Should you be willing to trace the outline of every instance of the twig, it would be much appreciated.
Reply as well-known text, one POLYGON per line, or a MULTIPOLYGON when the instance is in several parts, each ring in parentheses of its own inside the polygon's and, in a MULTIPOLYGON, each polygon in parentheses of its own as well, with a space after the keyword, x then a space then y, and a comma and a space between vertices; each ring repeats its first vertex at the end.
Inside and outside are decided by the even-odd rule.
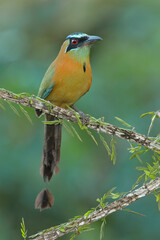
POLYGON ((106 207, 96 210, 87 216, 84 216, 79 218, 75 220, 71 220, 66 223, 60 225, 56 227, 53 227, 49 229, 47 229, 33 236, 29 237, 29 239, 40 240, 53 240, 71 232, 77 231, 79 227, 84 227, 82 226, 88 225, 103 218, 116 211, 121 210, 129 205, 142 198, 156 190, 160 188, 160 178, 155 178, 157 179, 153 180, 137 189, 131 192, 122 198, 111 203, 106 206, 106 207))
MULTIPOLYGON (((74 111, 67 110, 53 105, 51 103, 44 100, 40 99, 35 96, 28 96, 21 94, 16 94, 10 91, 4 89, 0 89, 0 97, 4 100, 12 102, 36 109, 40 109, 41 110, 45 113, 55 116, 60 119, 65 119, 69 121, 76 122, 78 122, 77 115, 78 115, 81 120, 81 118, 78 113, 76 116, 74 111)), ((135 132, 135 131, 123 129, 108 123, 103 122, 101 119, 96 119, 87 115, 85 115, 85 119, 82 119, 85 121, 85 125, 86 127, 97 131, 98 132, 102 132, 110 135, 114 135, 120 138, 125 139, 128 141, 131 141, 155 151, 160 151, 160 144, 154 142, 156 141, 150 139, 144 135, 135 132)))

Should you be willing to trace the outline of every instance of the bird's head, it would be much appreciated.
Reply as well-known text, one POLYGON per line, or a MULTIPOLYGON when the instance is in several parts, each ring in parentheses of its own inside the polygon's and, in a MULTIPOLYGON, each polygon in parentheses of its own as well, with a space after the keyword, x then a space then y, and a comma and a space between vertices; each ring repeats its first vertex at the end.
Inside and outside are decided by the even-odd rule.
POLYGON ((82 60, 88 57, 89 57, 90 49, 91 46, 96 42, 101 40, 103 39, 97 36, 94 36, 88 35, 84 33, 72 33, 66 37, 65 41, 62 47, 65 54, 69 55, 69 56, 78 60, 82 60))

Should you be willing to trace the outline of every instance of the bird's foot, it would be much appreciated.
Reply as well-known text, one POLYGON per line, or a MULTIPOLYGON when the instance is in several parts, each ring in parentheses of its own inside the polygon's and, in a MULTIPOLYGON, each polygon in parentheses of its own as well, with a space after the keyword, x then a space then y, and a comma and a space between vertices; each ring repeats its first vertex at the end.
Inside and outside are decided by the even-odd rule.
POLYGON ((82 126, 84 126, 87 121, 86 116, 83 112, 78 109, 73 105, 70 107, 77 112, 80 116, 80 119, 82 123, 82 126))

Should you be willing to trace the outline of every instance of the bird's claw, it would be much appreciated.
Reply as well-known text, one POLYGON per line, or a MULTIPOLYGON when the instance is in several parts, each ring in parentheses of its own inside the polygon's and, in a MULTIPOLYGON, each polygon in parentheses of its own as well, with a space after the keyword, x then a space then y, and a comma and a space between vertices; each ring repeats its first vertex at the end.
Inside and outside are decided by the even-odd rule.
POLYGON ((72 106, 72 109, 76 111, 80 116, 80 121, 81 119, 82 126, 84 126, 86 122, 86 115, 81 111, 76 108, 77 107, 72 106))

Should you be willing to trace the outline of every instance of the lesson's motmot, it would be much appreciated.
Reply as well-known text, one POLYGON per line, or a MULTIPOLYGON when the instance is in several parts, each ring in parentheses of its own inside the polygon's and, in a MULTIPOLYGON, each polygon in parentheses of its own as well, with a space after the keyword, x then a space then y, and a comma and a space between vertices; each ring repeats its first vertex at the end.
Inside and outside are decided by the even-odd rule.
MULTIPOLYGON (((90 49, 93 43, 103 39, 97 36, 91 36, 84 33, 75 33, 68 35, 64 42, 56 59, 52 63, 49 67, 44 76, 42 80, 38 94, 39 97, 51 102, 51 103, 55 105, 63 108, 67 108, 67 106, 71 106, 89 90, 91 86, 92 79, 92 75, 89 57, 90 57, 90 49)), ((62 125, 60 124, 51 124, 53 125, 46 124, 44 134, 44 142, 42 160, 41 169, 40 171, 45 182, 46 179, 50 180, 53 174, 59 171, 58 165, 60 158, 61 137, 62 125)), ((37 197, 35 205, 36 208, 44 209, 50 207, 53 203, 53 197, 48 190, 43 190, 37 197)), ((52 121, 56 120, 56 117, 46 114, 46 121, 52 121)), ((37 115, 39 116, 43 113, 39 110, 36 110, 37 115)))

